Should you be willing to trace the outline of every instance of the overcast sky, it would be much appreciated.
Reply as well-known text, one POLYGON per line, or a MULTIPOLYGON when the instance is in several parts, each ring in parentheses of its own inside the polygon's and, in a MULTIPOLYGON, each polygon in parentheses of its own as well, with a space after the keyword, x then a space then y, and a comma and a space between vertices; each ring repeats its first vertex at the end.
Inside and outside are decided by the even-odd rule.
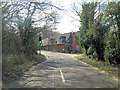
POLYGON ((51 0, 56 4, 54 5, 59 5, 63 6, 64 9, 68 11, 62 12, 64 11, 59 11, 58 14, 59 12, 60 19, 58 20, 59 24, 57 26, 57 31, 59 31, 61 33, 66 33, 74 31, 77 31, 78 29, 78 27, 77 27, 79 24, 79 22, 75 21, 72 17, 78 18, 76 16, 71 13, 72 9, 72 0, 51 0))
MULTIPOLYGON (((59 22, 60 22, 57 27, 57 31, 59 31, 60 33, 64 33, 73 32, 71 31, 75 32, 79 30, 80 23, 76 20, 80 20, 78 19, 80 18, 73 13, 72 12, 73 3, 76 2, 77 2, 81 3, 83 0, 52 0, 55 5, 59 5, 63 6, 63 8, 67 11, 63 12, 59 12, 60 16, 59 22)), ((85 1, 89 2, 94 0, 85 0, 85 1)))
MULTIPOLYGON (((79 30, 79 27, 77 27, 81 25, 80 24, 77 20, 79 20, 79 17, 73 14, 75 13, 72 13, 72 9, 74 1, 76 4, 79 4, 83 1, 89 2, 102 1, 104 2, 109 1, 107 0, 52 0, 52 2, 56 5, 62 5, 65 10, 68 10, 65 12, 59 12, 60 16, 60 18, 59 22, 60 22, 57 27, 57 31, 61 32, 59 33, 64 33, 73 32, 71 31, 75 32, 79 30)), ((120 0, 108 0, 110 1, 118 1, 120 0)))

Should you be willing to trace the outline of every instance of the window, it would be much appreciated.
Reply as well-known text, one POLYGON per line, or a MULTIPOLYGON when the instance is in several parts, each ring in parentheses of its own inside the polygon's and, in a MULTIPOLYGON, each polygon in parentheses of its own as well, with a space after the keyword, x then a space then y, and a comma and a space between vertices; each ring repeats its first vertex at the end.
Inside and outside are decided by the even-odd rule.
POLYGON ((80 50, 78 45, 77 47, 76 45, 76 50, 80 50))
POLYGON ((66 36, 61 36, 61 38, 60 38, 62 43, 65 43, 66 41, 66 36))

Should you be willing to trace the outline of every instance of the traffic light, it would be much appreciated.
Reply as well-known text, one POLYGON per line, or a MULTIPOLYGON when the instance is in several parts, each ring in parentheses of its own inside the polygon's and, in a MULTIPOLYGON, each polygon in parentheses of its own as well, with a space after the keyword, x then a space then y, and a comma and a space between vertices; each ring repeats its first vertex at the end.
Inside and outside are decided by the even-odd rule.
POLYGON ((40 35, 39 39, 39 43, 42 44, 42 37, 40 35))
POLYGON ((57 46, 57 41, 55 43, 57 46))

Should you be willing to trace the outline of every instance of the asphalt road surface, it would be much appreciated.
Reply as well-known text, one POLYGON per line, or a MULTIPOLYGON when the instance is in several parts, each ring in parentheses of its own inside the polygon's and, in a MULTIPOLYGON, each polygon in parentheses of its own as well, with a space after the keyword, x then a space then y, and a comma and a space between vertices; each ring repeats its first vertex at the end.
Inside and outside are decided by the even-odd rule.
POLYGON ((47 58, 47 60, 46 61, 39 64, 30 68, 30 70, 25 73, 20 79, 15 82, 11 83, 6 86, 9 88, 118 88, 118 82, 111 79, 111 77, 107 75, 100 73, 101 72, 92 68, 88 65, 84 64, 80 61, 74 58, 73 55, 69 54, 60 53, 56 53, 52 52, 42 51, 42 55, 43 53, 47 58))

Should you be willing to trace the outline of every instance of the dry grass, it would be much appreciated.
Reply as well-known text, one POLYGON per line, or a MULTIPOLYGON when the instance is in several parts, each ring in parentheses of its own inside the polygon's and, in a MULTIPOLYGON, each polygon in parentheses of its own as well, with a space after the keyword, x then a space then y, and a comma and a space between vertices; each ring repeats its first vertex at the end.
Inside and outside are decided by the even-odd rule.
POLYGON ((3 67, 2 70, 2 76, 3 82, 8 82, 14 80, 18 79, 16 78, 22 75, 25 71, 29 70, 29 68, 36 64, 44 61, 45 60, 45 56, 41 55, 42 56, 38 55, 33 55, 29 57, 26 58, 24 55, 7 55, 3 56, 3 60, 2 64, 3 62, 2 67, 3 67))
POLYGON ((97 68, 102 71, 106 71, 105 72, 114 76, 117 78, 118 78, 118 66, 113 65, 109 65, 109 63, 108 62, 104 62, 96 60, 93 60, 89 58, 85 55, 83 54, 81 54, 75 57, 80 60, 81 60, 81 61, 93 66, 97 68))

